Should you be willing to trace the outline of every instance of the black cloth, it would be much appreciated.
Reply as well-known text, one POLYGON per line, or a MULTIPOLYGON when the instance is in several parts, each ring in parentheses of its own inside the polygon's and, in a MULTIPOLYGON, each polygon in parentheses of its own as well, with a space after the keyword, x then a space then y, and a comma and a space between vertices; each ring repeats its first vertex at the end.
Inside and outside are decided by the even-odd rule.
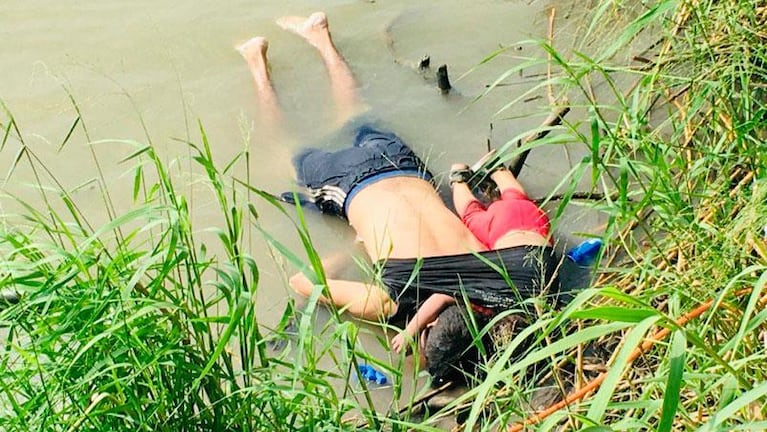
POLYGON ((556 305, 565 300, 562 294, 557 271, 562 260, 550 246, 519 246, 510 248, 488 251, 475 254, 466 254, 410 259, 390 259, 379 262, 382 269, 380 277, 390 296, 398 305, 397 314, 390 319, 398 321, 412 315, 431 294, 440 293, 452 296, 461 304, 466 297, 472 304, 487 308, 495 312, 520 307, 524 301, 542 294, 550 298, 551 304, 556 305))

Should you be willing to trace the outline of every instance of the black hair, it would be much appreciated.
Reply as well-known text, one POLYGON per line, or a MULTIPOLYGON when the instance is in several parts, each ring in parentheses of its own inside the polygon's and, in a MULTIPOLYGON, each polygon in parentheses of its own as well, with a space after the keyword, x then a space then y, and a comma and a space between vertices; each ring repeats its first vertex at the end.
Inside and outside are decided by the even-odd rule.
MULTIPOLYGON (((455 304, 448 307, 441 312, 435 325, 431 327, 423 352, 428 364, 428 371, 432 378, 433 385, 438 386, 450 381, 457 383, 470 384, 481 372, 479 367, 480 353, 477 345, 484 341, 475 341, 469 326, 474 326, 470 320, 469 313, 463 306, 455 304)), ((488 321, 478 314, 473 317, 479 330, 488 321)))

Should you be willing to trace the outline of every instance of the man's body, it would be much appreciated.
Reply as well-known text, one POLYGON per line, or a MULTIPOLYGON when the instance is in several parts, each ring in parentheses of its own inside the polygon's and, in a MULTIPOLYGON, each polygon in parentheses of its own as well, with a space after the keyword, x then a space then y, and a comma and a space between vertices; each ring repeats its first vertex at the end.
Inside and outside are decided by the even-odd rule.
MULTIPOLYGON (((360 188, 341 191, 341 209, 362 241, 370 259, 377 263, 391 259, 414 258, 464 254, 486 249, 444 204, 434 187, 424 176, 411 175, 409 171, 406 175, 394 175, 381 178, 360 188)), ((343 124, 367 109, 358 95, 353 77, 348 67, 334 46, 328 30, 327 19, 323 13, 316 13, 307 18, 289 17, 278 19, 278 25, 301 36, 318 50, 327 68, 335 102, 338 108, 338 123, 343 124)), ((321 297, 322 301, 331 302, 356 316, 371 320, 391 316, 397 312, 397 300, 378 284, 328 278, 327 282, 330 298, 321 297)), ((270 119, 279 120, 276 96, 268 76, 266 54, 267 44, 263 38, 253 38, 238 48, 247 61, 256 84, 262 109, 270 119)), ((301 295, 308 296, 316 289, 314 283, 302 272, 290 278, 289 284, 301 295)), ((333 154, 314 151, 307 157, 312 158, 333 157, 333 154)), ((297 159, 299 171, 313 162, 308 159, 297 159)), ((318 189, 319 193, 335 194, 337 188, 323 190, 318 189)), ((355 146, 364 147, 367 142, 363 136, 355 146)))
MULTIPOLYGON (((546 291, 556 278, 549 265, 553 255, 545 251, 514 248, 492 251, 474 236, 456 215, 445 206, 430 180, 430 175, 421 161, 396 135, 367 124, 358 125, 354 118, 368 109, 358 95, 352 73, 332 43, 325 14, 316 13, 307 18, 288 17, 278 20, 278 25, 301 36, 319 51, 328 71, 334 100, 338 110, 337 124, 353 129, 352 147, 334 151, 310 148, 293 158, 298 179, 313 192, 315 200, 321 210, 346 217, 362 241, 369 257, 381 271, 380 281, 365 282, 326 278, 329 297, 321 296, 319 300, 332 303, 357 317, 373 320, 394 316, 407 317, 418 311, 403 332, 392 339, 392 347, 400 352, 409 337, 434 320, 447 305, 466 299, 472 304, 498 311, 514 307, 525 299, 546 291)), ((276 95, 269 79, 266 54, 267 42, 262 38, 254 38, 237 47, 247 62, 254 79, 262 111, 269 122, 266 127, 279 128, 280 115, 276 95)), ((307 298, 318 288, 306 274, 298 273, 289 279, 290 287, 307 298)))
POLYGON ((485 250, 467 228, 461 222, 445 205, 432 184, 422 179, 402 177, 383 180, 362 190, 349 205, 349 221, 363 240, 369 256, 375 261, 392 258, 405 258, 450 255, 485 250))

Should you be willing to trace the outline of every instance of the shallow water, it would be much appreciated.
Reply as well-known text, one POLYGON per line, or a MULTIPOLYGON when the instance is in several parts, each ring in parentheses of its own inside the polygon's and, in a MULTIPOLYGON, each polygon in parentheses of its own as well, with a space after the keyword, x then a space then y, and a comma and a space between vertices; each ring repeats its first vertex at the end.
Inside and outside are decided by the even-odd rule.
MULTIPOLYGON (((5 0, 0 18, 0 70, 0 97, 14 115, 27 143, 66 188, 79 188, 75 197, 96 224, 107 219, 94 182, 97 172, 84 134, 78 130, 60 152, 60 145, 76 116, 66 92, 77 101, 91 140, 124 139, 155 143, 190 198, 198 231, 219 223, 217 207, 199 181, 200 170, 191 166, 188 149, 173 138, 200 142, 197 121, 202 123, 221 167, 246 147, 250 150, 251 166, 238 165, 234 175, 268 191, 279 192, 292 189, 289 154, 328 131, 333 114, 327 79, 318 55, 299 38, 278 28, 273 19, 284 14, 308 15, 319 6, 308 0, 261 2, 232 1, 223 6, 201 1, 91 1, 5 0), (251 76, 233 45, 256 35, 268 37, 272 75, 293 140, 278 142, 259 128, 251 76)), ((418 153, 427 158, 433 172, 443 175, 453 161, 473 162, 485 153, 488 138, 495 148, 542 121, 549 112, 545 89, 534 90, 546 68, 526 69, 507 78, 504 85, 472 105, 471 101, 501 74, 523 61, 522 57, 543 55, 535 46, 519 42, 546 36, 545 1, 425 1, 415 4, 402 0, 380 1, 323 1, 336 45, 349 62, 365 99, 418 153), (430 55, 432 67, 447 63, 455 90, 449 96, 441 95, 430 81, 394 59, 416 62, 424 54, 430 55), (479 67, 480 61, 501 46, 514 46, 493 61, 479 67), (497 114, 506 103, 524 95, 524 100, 497 114)), ((261 266, 262 280, 258 299, 261 323, 276 324, 289 296, 284 275, 296 270, 274 262, 261 236, 253 232, 250 252, 261 266)), ((569 158, 560 146, 535 149, 520 179, 534 197, 546 196, 584 149, 570 149, 569 158)), ((130 207, 133 162, 119 163, 134 150, 126 144, 103 142, 93 146, 113 199, 122 211, 130 207)), ((308 220, 316 247, 323 255, 353 248, 354 233, 339 220, 310 214, 308 220)), ((255 200, 264 228, 295 251, 302 250, 291 224, 261 200, 255 200)), ((565 245, 574 232, 593 230, 597 222, 593 216, 575 212, 558 227, 565 245)), ((22 163, 5 182, 8 191, 35 199, 27 185, 34 177, 22 163)), ((0 155, 0 175, 7 176, 20 145, 10 141, 0 155)), ((368 348, 384 357, 384 350, 371 341, 368 348)))

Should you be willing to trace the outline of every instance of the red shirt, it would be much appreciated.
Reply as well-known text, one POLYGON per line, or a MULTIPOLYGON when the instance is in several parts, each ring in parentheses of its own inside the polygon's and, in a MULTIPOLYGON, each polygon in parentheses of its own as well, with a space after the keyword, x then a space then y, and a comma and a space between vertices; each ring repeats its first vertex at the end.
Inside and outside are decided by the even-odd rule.
POLYGON ((499 200, 492 202, 487 208, 478 200, 471 201, 462 217, 463 222, 475 236, 479 240, 492 249, 496 241, 510 231, 522 230, 535 232, 546 238, 549 236, 550 224, 548 217, 540 208, 523 193, 516 189, 507 189, 502 194, 499 200))

